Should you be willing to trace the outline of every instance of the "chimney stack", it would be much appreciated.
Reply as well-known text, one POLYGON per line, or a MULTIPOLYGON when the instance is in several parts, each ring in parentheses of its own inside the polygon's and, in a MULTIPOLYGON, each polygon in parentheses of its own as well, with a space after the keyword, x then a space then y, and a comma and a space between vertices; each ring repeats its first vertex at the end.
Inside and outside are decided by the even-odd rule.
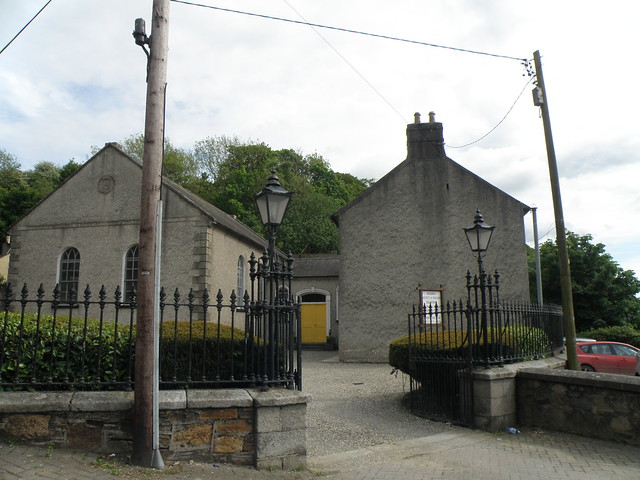
POLYGON ((420 113, 414 113, 414 123, 407 126, 407 158, 425 159, 445 156, 442 123, 435 122, 435 112, 429 112, 429 123, 420 123, 420 113))

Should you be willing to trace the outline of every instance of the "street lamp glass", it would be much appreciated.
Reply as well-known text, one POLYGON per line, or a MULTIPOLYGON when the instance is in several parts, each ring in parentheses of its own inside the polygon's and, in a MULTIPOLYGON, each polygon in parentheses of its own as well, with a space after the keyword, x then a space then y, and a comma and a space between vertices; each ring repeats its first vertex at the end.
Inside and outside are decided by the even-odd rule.
POLYGON ((463 229, 464 231, 472 251, 480 253, 487 250, 495 227, 485 224, 482 215, 478 209, 474 221, 474 225, 463 229))
POLYGON ((289 192, 280 185, 279 180, 274 171, 272 171, 272 175, 270 176, 264 189, 256 195, 255 199, 257 207, 261 216, 261 220, 264 225, 275 226, 279 226, 282 222, 292 193, 289 192))

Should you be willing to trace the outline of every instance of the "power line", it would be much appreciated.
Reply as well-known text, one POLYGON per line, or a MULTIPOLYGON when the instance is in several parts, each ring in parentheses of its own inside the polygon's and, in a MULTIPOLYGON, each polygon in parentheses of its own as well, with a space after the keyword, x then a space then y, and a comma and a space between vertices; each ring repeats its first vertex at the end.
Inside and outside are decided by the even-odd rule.
POLYGON ((171 0, 172 2, 212 9, 222 11, 250 16, 272 20, 321 28, 355 34, 396 41, 426 46, 451 50, 460 52, 513 60, 526 63, 527 59, 481 51, 448 46, 384 35, 371 33, 349 29, 295 20, 236 10, 219 7, 181 0, 171 0))
POLYGON ((9 46, 32 22, 49 4, 53 0, 48 0, 47 2, 34 16, 4 47, 0 50, 0 54, 2 54, 9 46))
POLYGON ((403 116, 385 96, 344 56, 312 25, 307 22, 303 15, 298 12, 287 0, 283 0, 305 23, 310 26, 317 35, 340 57, 362 80, 402 119, 403 123, 406 120, 403 116))
POLYGON ((301 21, 261 14, 230 9, 197 3, 184 0, 170 0, 176 3, 181 3, 186 5, 195 6, 260 18, 308 26, 312 28, 331 49, 346 63, 351 67, 354 71, 400 118, 404 120, 402 115, 331 43, 315 29, 321 28, 354 34, 426 46, 451 50, 459 52, 481 55, 511 60, 515 60, 524 65, 527 70, 529 79, 509 109, 500 121, 490 130, 485 134, 476 140, 460 146, 456 146, 446 145, 450 148, 464 148, 479 142, 488 136, 500 126, 511 112, 529 84, 532 80, 531 72, 529 72, 531 62, 527 59, 517 57, 442 45, 365 32, 344 28, 312 23, 308 22, 287 0, 283 1, 303 20, 301 21))
POLYGON ((532 81, 534 79, 530 78, 528 80, 509 109, 500 121, 490 130, 485 134, 476 140, 460 146, 447 145, 447 147, 452 148, 464 148, 479 142, 485 138, 498 128, 503 122, 511 112, 522 95, 527 87, 532 81))

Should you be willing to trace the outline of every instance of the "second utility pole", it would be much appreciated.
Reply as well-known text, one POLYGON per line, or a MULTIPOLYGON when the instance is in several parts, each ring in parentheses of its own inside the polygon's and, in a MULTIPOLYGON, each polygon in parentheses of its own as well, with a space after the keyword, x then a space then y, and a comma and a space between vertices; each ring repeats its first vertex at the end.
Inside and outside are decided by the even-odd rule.
POLYGON ((158 299, 156 295, 158 230, 157 218, 160 201, 163 152, 165 89, 167 74, 168 26, 170 0, 153 0, 151 37, 149 41, 150 51, 148 62, 146 106, 140 216, 138 295, 136 330, 133 435, 132 462, 136 465, 146 467, 154 466, 153 418, 154 402, 154 369, 155 317, 154 313, 158 299))
POLYGON ((541 109, 544 129, 554 210, 555 218, 556 240, 558 251, 558 259, 560 274, 560 282, 562 302, 565 342, 567 357, 567 367, 571 370, 579 370, 579 364, 577 359, 575 322, 572 293, 571 277, 562 204, 560 190, 558 170, 551 128, 547 94, 545 88, 539 51, 535 51, 534 57, 537 85, 541 92, 539 103, 541 109))

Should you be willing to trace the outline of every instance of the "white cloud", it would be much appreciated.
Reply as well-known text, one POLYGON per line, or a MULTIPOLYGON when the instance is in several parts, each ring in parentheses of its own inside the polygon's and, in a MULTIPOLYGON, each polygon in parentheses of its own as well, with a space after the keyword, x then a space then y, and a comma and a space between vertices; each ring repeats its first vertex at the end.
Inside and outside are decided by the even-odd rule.
MULTIPOLYGON (((317 33, 307 27, 171 2, 169 35, 167 133, 175 145, 187 148, 206 136, 228 135, 261 140, 275 148, 293 148, 323 155, 334 169, 367 178, 380 178, 406 157, 405 129, 417 110, 425 117, 432 109, 443 124, 448 156, 524 202, 537 205, 541 235, 554 225, 542 123, 528 87, 507 118, 492 134, 469 148, 453 149, 482 137, 502 119, 527 81, 519 61, 396 42, 321 29, 317 33)), ((639 270, 637 228, 640 218, 636 179, 640 177, 638 67, 637 58, 639 3, 635 0, 619 0, 606 6, 594 0, 543 0, 530 5, 501 1, 448 0, 391 2, 380 0, 323 1, 203 0, 212 5, 299 20, 294 8, 311 22, 456 47, 527 58, 538 48, 542 53, 567 226, 578 233, 592 233, 624 267, 639 270)), ((44 159, 62 163, 73 157, 84 160, 91 147, 144 131, 145 56, 131 36, 135 17, 145 17, 150 34, 151 0, 68 1, 52 3, 0 57, 0 147, 15 155, 25 168, 44 159)), ((0 4, 0 43, 3 47, 43 4, 40 0, 3 0, 0 4)))

